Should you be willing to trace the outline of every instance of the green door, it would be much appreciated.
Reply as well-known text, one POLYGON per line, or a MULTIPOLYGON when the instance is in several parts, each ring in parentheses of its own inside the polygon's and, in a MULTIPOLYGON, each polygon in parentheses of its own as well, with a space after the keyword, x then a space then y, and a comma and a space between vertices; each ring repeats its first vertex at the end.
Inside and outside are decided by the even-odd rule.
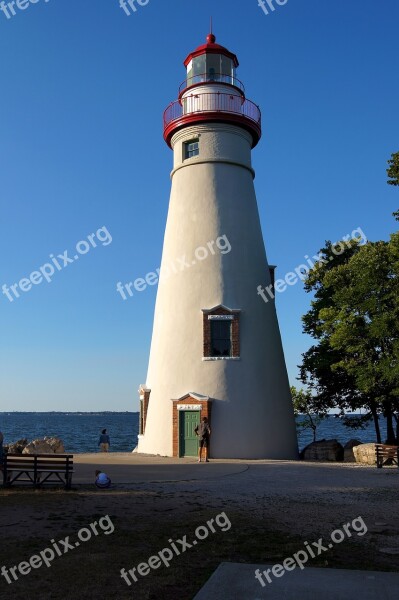
POLYGON ((194 431, 196 426, 200 424, 200 411, 180 411, 179 424, 179 457, 190 456, 197 456, 198 452, 198 437, 196 436, 194 431))

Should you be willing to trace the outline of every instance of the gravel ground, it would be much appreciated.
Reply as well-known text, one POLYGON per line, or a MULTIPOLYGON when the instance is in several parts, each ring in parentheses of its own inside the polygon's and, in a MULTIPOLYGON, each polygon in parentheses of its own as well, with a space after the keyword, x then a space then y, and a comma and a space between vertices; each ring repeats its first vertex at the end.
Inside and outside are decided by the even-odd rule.
POLYGON ((68 535, 75 540, 78 530, 108 514, 115 525, 115 533, 95 537, 64 557, 57 558, 49 569, 43 566, 9 585, 0 576, 0 598, 39 600, 43 599, 98 598, 108 589, 107 597, 122 599, 135 597, 144 600, 191 600, 220 563, 224 561, 270 564, 280 562, 303 547, 304 542, 329 541, 332 532, 354 522, 359 531, 344 539, 312 562, 310 566, 393 571, 399 571, 399 469, 390 467, 382 469, 358 465, 260 461, 215 461, 205 464, 167 459, 124 456, 101 457, 115 484, 111 490, 97 490, 90 481, 94 465, 100 458, 80 456, 74 488, 69 494, 62 490, 0 489, 0 531, 2 546, 0 565, 13 566, 40 552, 52 539, 59 540, 68 535), (156 570, 130 588, 120 578, 120 569, 137 565, 166 546, 169 539, 177 540, 185 535, 192 540, 196 528, 224 512, 231 524, 229 531, 219 530, 179 557, 175 557, 170 567, 156 570), (361 522, 367 529, 360 530, 361 522))

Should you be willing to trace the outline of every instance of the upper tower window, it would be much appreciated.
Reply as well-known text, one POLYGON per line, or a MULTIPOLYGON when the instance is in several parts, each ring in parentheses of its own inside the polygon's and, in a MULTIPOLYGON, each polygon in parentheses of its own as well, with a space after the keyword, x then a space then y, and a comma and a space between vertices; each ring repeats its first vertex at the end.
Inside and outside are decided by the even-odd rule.
POLYGON ((199 139, 197 138, 195 139, 194 139, 184 143, 184 158, 187 159, 199 155, 199 139))

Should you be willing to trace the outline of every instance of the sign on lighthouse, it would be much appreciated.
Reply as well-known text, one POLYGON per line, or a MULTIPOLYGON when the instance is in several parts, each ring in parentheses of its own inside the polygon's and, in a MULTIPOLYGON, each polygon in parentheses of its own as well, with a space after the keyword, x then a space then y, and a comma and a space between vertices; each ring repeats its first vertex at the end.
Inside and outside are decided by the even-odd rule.
POLYGON ((261 139, 261 115, 259 107, 246 98, 244 86, 236 77, 237 57, 218 43, 211 33, 205 43, 185 58, 186 78, 180 87, 178 99, 170 104, 164 113, 164 139, 173 151, 174 159, 170 202, 165 234, 146 384, 140 386, 140 432, 137 452, 180 457, 197 455, 198 440, 193 429, 205 415, 211 426, 210 457, 252 459, 296 459, 298 454, 295 421, 281 340, 274 302, 261 302, 256 290, 260 284, 266 287, 272 283, 274 269, 268 266, 260 223, 253 180, 255 175, 251 162, 251 152, 261 139), (171 270, 170 266, 180 263, 186 268, 171 270))

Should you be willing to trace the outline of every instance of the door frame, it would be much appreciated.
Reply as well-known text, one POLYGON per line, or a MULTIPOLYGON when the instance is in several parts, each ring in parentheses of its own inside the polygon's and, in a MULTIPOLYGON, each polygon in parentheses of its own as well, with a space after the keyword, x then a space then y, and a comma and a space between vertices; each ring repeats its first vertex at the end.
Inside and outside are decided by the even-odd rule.
POLYGON ((173 422, 172 440, 173 448, 172 456, 178 458, 184 458, 181 456, 180 439, 180 417, 179 413, 182 411, 200 411, 200 421, 203 417, 207 417, 209 422, 211 421, 211 411, 212 401, 209 397, 191 392, 176 400, 172 400, 173 422))

